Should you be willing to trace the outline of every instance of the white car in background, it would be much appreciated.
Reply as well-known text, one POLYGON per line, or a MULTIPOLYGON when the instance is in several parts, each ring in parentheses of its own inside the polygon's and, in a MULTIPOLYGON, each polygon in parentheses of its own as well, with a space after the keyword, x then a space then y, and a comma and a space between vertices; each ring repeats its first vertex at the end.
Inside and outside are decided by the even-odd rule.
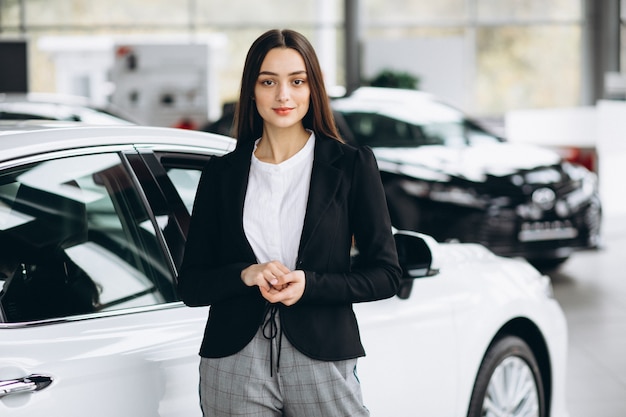
POLYGON ((7 120, 13 121, 26 120, 44 120, 86 123, 92 125, 127 125, 136 123, 130 116, 120 109, 110 104, 103 106, 97 105, 85 97, 64 95, 49 93, 0 93, 0 121, 7 120))
MULTIPOLYGON (((132 126, 59 128, 0 134, 0 415, 4 417, 30 416, 151 417, 201 417, 198 396, 198 351, 209 308, 188 308, 179 300, 174 287, 200 171, 208 158, 233 150, 234 140, 218 135, 174 129, 132 126)), ((406 231, 395 232, 405 281, 396 298, 355 305, 367 354, 358 364, 365 400, 373 416, 451 416, 568 417, 565 404, 566 323, 561 308, 552 296, 550 280, 523 260, 498 257, 478 244, 438 243, 428 236, 406 231)))

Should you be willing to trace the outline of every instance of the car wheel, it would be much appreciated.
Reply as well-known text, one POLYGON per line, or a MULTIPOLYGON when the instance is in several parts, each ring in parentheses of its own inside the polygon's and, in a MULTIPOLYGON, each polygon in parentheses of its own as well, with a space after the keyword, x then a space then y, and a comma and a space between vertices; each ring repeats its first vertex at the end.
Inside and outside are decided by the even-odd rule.
POLYGON ((512 336, 505 336, 494 343, 487 352, 480 367, 473 390, 469 408, 468 417, 489 417, 496 416, 519 417, 546 417, 544 393, 542 380, 537 362, 532 352, 526 343, 518 337, 512 336))

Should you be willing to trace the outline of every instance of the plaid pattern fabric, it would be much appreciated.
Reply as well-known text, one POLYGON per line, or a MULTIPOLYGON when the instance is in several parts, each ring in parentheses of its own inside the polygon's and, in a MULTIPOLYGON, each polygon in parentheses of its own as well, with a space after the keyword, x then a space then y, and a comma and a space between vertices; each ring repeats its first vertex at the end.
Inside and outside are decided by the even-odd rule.
POLYGON ((279 364, 277 338, 268 341, 259 330, 251 342, 241 351, 234 355, 223 358, 201 358, 200 369, 200 394, 202 410, 205 417, 228 417, 237 416, 260 417, 280 416, 289 417, 366 417, 370 414, 363 404, 360 385, 356 373, 357 359, 330 362, 314 360, 297 351, 285 337, 283 337, 279 364), (270 343, 275 343, 273 349, 274 359, 270 361, 270 343), (270 370, 271 363, 274 367, 272 377, 270 370))

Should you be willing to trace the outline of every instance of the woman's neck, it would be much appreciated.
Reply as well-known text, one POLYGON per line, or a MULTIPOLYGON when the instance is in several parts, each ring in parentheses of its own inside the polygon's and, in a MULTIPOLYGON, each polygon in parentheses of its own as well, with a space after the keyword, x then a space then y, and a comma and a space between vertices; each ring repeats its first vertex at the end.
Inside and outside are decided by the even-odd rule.
POLYGON ((302 149, 310 136, 310 132, 305 129, 301 125, 293 128, 285 129, 272 129, 264 128, 263 134, 257 145, 255 152, 255 156, 260 160, 267 163, 278 164, 290 158, 302 149))

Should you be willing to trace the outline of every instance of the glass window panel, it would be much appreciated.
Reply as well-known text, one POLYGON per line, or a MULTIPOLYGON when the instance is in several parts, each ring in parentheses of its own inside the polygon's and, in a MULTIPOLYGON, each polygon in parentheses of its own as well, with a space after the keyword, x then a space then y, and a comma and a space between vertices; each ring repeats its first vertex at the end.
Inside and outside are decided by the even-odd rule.
POLYGON ((620 70, 622 73, 626 73, 626 25, 623 19, 620 26, 620 70))
POLYGON ((475 0, 477 17, 479 21, 484 20, 512 20, 525 21, 532 20, 543 21, 552 20, 556 21, 561 20, 577 20, 582 18, 582 0, 552 0, 548 1, 542 0, 475 0))
POLYGON ((534 108, 570 106, 580 102, 581 86, 581 69, 580 60, 581 28, 577 25, 561 25, 563 26, 484 27, 477 30, 477 65, 474 92, 477 106, 484 114, 498 114, 509 109, 520 108, 534 108))
POLYGON ((10 27, 15 28, 19 27, 20 21, 20 1, 15 0, 9 1, 0 2, 0 23, 4 27, 10 27))
POLYGON ((321 3, 327 3, 330 13, 339 14, 343 7, 343 3, 332 0, 303 0, 288 2, 268 2, 251 4, 249 0, 230 0, 227 7, 223 2, 211 1, 197 1, 195 5, 196 18, 199 23, 208 22, 218 22, 222 24, 235 23, 240 27, 265 25, 264 31, 270 27, 285 27, 280 22, 284 22, 285 17, 289 16, 290 28, 305 23, 309 24, 320 18, 319 10, 321 3))
POLYGON ((35 165, 0 177, 0 252, 2 256, 0 306, 3 321, 18 322, 55 318, 164 303, 176 300, 173 278, 158 241, 152 223, 132 182, 116 154, 99 154, 53 160, 35 165))
POLYGON ((458 20, 467 18, 467 0, 443 0, 427 2, 421 1, 391 0, 374 0, 372 1, 362 2, 361 6, 369 24, 382 21, 390 21, 403 22, 409 20, 423 22, 428 21, 432 23, 437 22, 458 20))
POLYGON ((201 170, 197 169, 177 168, 172 168, 168 170, 168 176, 176 188, 188 211, 190 214, 192 212, 196 191, 198 186, 201 174, 201 170))
POLYGON ((186 26, 189 21, 189 15, 188 2, 174 2, 167 0, 126 0, 122 2, 110 2, 98 0, 63 1, 28 1, 24 2, 27 24, 34 25, 74 26, 81 26, 85 27, 102 25, 136 27, 142 24, 152 26, 158 25, 175 26, 186 26))

